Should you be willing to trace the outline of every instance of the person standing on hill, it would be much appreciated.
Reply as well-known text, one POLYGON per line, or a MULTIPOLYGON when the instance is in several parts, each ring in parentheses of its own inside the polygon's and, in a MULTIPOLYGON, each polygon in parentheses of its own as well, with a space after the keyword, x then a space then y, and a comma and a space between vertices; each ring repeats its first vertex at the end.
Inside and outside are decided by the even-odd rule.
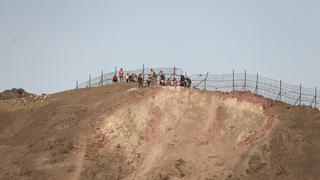
POLYGON ((186 87, 189 88, 191 87, 191 83, 192 83, 190 78, 188 76, 186 79, 186 83, 187 83, 186 87))
POLYGON ((138 79, 139 87, 143 87, 143 78, 141 72, 138 77, 138 79))
POLYGON ((160 86, 163 85, 161 86, 165 86, 165 82, 166 84, 165 80, 166 82, 165 75, 163 72, 163 71, 160 71, 160 86))
POLYGON ((152 71, 152 85, 156 85, 157 83, 157 78, 158 76, 156 72, 152 70, 151 73, 152 71))
POLYGON ((148 74, 148 78, 147 81, 148 87, 151 87, 152 78, 152 74, 148 74))
MULTIPOLYGON (((137 82, 138 76, 137 78, 137 74, 133 74, 133 78, 134 76, 133 81, 136 82, 137 82)), ((142 78, 142 73, 141 76, 142 78)))
POLYGON ((185 86, 185 79, 184 75, 180 75, 180 86, 183 87, 185 86))
POLYGON ((119 74, 120 82, 124 82, 124 73, 123 68, 120 68, 119 74))

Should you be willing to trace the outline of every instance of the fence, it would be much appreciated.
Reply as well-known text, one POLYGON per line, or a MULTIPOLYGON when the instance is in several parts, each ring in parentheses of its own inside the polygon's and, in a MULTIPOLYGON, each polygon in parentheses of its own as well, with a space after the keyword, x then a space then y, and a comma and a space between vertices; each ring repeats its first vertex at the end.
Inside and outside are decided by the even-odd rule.
MULTIPOLYGON (((318 108, 317 102, 320 102, 320 97, 316 96, 320 93, 317 88, 313 89, 304 87, 300 85, 299 86, 293 85, 288 84, 280 80, 276 80, 272 79, 262 76, 251 74, 247 74, 247 72, 241 73, 234 73, 234 70, 232 74, 216 75, 207 73, 205 74, 197 74, 188 76, 192 81, 192 87, 194 88, 212 91, 221 91, 225 92, 238 91, 249 91, 258 95, 275 100, 281 101, 293 105, 304 105, 313 107, 318 108)), ((76 88, 84 88, 95 87, 97 86, 111 84, 113 76, 117 71, 115 67, 115 72, 104 74, 102 71, 101 76, 92 79, 89 75, 89 80, 79 85, 77 80, 76 88)), ((177 76, 183 73, 182 69, 177 68, 173 67, 174 68, 153 68, 154 71, 158 73, 161 71, 165 74, 167 78, 172 78, 173 76, 177 76)), ((133 74, 138 74, 142 73, 144 78, 151 70, 151 68, 144 68, 136 70, 130 71, 126 71, 125 73, 133 74)))
POLYGON ((201 74, 189 76, 191 77, 194 88, 202 89, 212 91, 221 91, 225 92, 236 91, 249 91, 258 95, 275 100, 281 101, 293 105, 304 105, 313 107, 318 108, 317 102, 320 102, 320 97, 316 96, 320 93, 317 88, 313 89, 294 85, 287 84, 280 80, 276 80, 261 76, 257 74, 256 75, 244 73, 234 73, 234 70, 232 74, 218 75, 208 74, 201 74))

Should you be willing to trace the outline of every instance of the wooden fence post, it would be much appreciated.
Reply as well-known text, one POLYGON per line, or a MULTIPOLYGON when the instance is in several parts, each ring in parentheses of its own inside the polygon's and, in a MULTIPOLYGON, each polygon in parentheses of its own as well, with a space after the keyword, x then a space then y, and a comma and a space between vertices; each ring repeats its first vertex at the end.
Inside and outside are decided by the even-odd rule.
POLYGON ((78 79, 76 82, 76 89, 78 89, 78 79))

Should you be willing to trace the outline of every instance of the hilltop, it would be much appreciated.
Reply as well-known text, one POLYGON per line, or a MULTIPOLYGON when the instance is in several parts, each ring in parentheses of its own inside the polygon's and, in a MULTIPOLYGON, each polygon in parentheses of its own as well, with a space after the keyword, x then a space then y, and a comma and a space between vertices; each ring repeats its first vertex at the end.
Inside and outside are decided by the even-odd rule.
POLYGON ((15 97, 0 101, 0 179, 57 179, 61 180, 118 179, 132 180, 151 179, 167 180, 172 179, 253 179, 319 179, 320 173, 320 114, 318 110, 301 106, 296 107, 279 102, 275 102, 247 92, 233 92, 229 93, 202 91, 194 89, 166 87, 137 88, 135 84, 128 83, 67 91, 46 96, 28 96, 28 98, 15 97))

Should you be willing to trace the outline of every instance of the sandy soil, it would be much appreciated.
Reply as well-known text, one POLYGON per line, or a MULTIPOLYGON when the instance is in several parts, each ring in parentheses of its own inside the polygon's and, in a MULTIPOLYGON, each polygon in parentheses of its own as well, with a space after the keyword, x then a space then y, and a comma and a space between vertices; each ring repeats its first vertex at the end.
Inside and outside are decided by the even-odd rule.
POLYGON ((154 180, 197 179, 201 180, 218 179, 320 179, 320 111, 304 107, 294 107, 281 103, 268 100, 249 93, 230 93, 208 92, 190 89, 156 87, 152 88, 136 88, 136 84, 122 84, 86 89, 67 91, 42 97, 19 98, 0 101, 0 179, 52 179, 79 180, 95 179, 154 180))

